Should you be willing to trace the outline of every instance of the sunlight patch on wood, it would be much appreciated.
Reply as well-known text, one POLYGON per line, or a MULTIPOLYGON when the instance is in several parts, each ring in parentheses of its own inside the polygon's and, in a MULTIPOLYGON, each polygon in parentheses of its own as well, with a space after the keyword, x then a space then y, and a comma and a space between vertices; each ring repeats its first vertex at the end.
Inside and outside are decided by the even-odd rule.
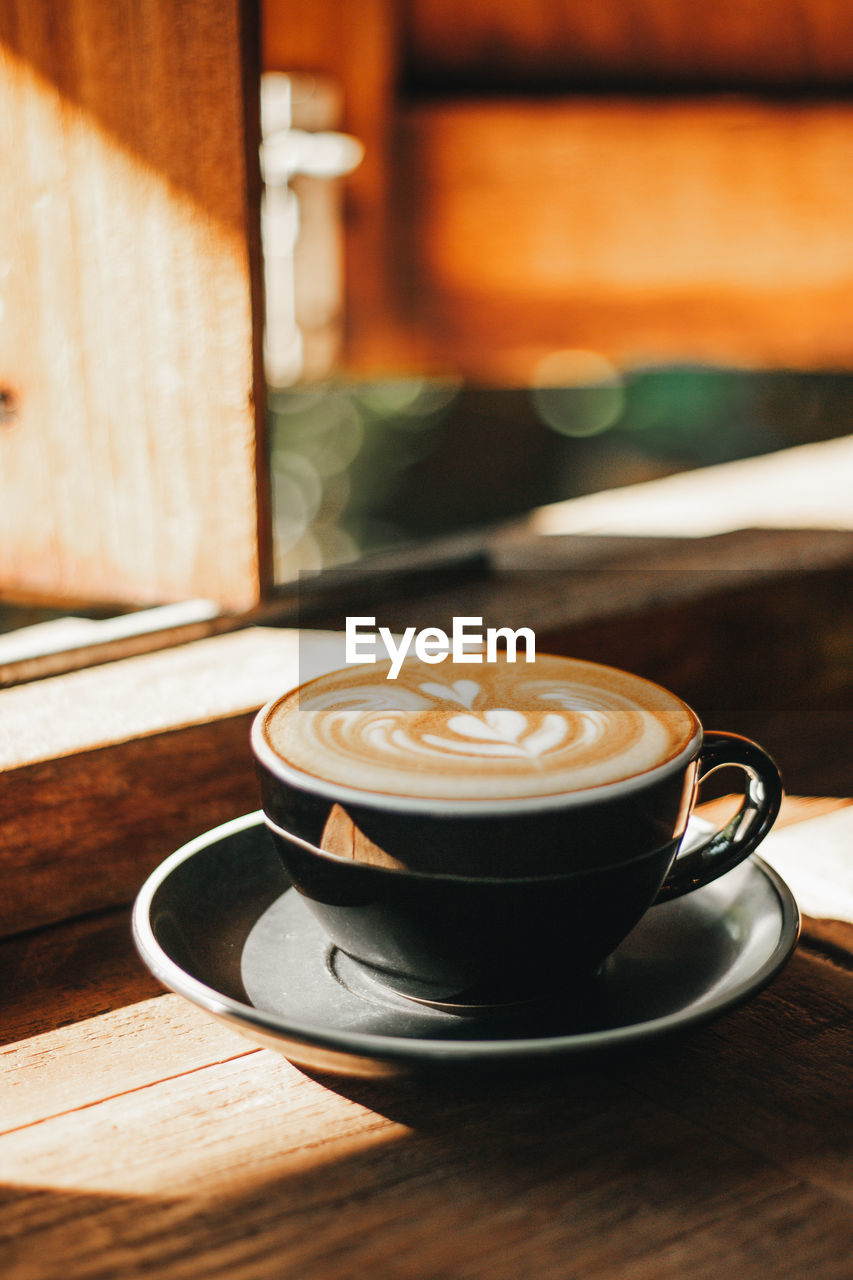
POLYGON ((244 1039, 175 996, 164 996, 21 1042, 4 1055, 4 1118, 23 1117, 25 1126, 0 1134, 0 1185, 173 1200, 195 1195, 243 1194, 259 1182, 285 1178, 352 1157, 365 1150, 397 1140, 409 1130, 322 1086, 273 1052, 248 1048, 244 1039), (13 1094, 20 1089, 24 1096, 16 1108, 13 1094))

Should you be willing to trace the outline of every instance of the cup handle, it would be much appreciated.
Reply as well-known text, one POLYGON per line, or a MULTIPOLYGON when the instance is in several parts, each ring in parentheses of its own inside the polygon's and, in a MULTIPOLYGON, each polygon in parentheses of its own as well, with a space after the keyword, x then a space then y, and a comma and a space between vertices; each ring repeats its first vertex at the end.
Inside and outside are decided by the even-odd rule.
POLYGON ((697 787, 717 769, 732 765, 743 770, 747 780, 742 802, 738 810, 724 826, 677 857, 655 901, 659 903, 677 898, 709 883, 738 865, 755 849, 768 833, 778 815, 783 794, 781 776, 772 758, 757 744, 736 734, 717 732, 705 734, 698 765, 697 787))

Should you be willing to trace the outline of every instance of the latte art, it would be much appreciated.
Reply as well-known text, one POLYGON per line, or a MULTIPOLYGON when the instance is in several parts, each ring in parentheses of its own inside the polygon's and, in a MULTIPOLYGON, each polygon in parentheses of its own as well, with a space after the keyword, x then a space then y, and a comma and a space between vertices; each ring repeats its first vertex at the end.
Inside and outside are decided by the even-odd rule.
POLYGON ((695 739, 699 731, 695 716, 673 695, 638 677, 588 663, 542 655, 532 664, 442 664, 442 669, 409 659, 393 684, 385 678, 387 664, 348 668, 314 680, 275 703, 265 722, 266 740, 285 765, 326 782, 378 794, 454 800, 550 795, 618 782, 673 759, 695 739))

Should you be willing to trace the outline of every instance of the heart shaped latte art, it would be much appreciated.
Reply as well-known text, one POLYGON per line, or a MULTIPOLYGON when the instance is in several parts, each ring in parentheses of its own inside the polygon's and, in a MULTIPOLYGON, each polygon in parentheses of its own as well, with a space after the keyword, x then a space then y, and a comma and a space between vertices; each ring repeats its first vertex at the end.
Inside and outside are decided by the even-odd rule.
POLYGON ((425 734, 424 741, 451 754, 478 755, 525 758, 535 761, 562 742, 570 731, 566 717, 553 713, 548 713, 537 727, 528 716, 509 708, 487 708, 481 717, 472 714, 450 716, 446 727, 463 740, 425 734))
MULTIPOLYGON (((316 680, 282 720, 281 754, 300 768, 355 787, 410 795, 461 796, 545 794, 626 776, 645 768, 691 737, 696 724, 686 707, 675 738, 663 711, 630 696, 631 688, 609 687, 599 678, 585 680, 591 665, 558 658, 538 658, 532 671, 502 663, 454 669, 450 679, 437 678, 424 663, 407 663, 394 683, 374 668, 363 667, 316 680)), ((682 707, 674 697, 659 689, 660 697, 682 707)), ((624 677, 642 687, 640 678, 624 677)))

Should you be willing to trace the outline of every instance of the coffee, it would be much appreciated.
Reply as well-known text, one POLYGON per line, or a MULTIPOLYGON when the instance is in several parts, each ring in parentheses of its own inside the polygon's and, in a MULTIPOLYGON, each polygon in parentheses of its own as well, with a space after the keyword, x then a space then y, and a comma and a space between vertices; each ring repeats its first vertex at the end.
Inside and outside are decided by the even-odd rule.
POLYGON ((578 660, 539 654, 534 662, 464 664, 447 661, 438 666, 409 658, 395 681, 386 679, 390 663, 352 667, 319 677, 273 703, 263 722, 263 738, 284 765, 323 784, 387 796, 458 802, 560 795, 623 782, 673 761, 698 743, 701 731, 695 716, 676 696, 640 677, 578 660))
POLYGON ((614 950, 652 904, 698 889, 748 857, 773 824, 783 795, 778 770, 760 746, 730 733, 705 733, 694 715, 674 694, 629 673, 579 661, 539 655, 534 663, 431 664, 408 660, 396 681, 385 679, 389 663, 351 667, 311 680, 261 709, 251 732, 265 818, 286 874, 337 948, 364 966, 379 983, 423 1002, 476 1007, 538 996, 589 974, 614 950), (744 773, 742 804, 735 818, 679 854, 700 778, 730 764, 744 773))

